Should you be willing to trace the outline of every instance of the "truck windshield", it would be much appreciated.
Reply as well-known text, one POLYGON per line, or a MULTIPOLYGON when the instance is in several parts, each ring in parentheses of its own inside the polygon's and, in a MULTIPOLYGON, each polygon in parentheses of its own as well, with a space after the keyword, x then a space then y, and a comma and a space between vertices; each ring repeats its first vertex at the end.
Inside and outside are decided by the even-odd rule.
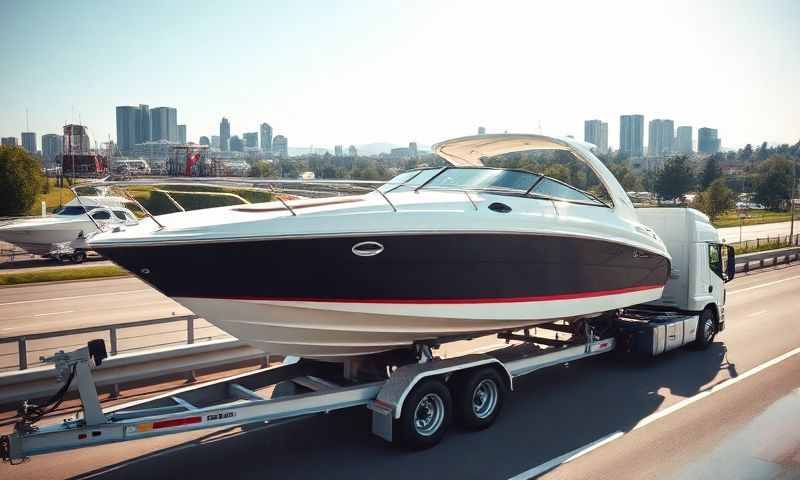
POLYGON ((709 244, 709 265, 712 271, 718 276, 724 279, 723 272, 723 265, 721 251, 721 244, 709 244))

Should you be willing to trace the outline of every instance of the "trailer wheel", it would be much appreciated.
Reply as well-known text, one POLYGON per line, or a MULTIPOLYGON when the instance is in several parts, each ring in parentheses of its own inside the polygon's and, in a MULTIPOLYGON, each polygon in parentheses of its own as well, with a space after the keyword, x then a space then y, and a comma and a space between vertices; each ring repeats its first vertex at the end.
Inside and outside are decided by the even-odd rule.
POLYGON ((458 382, 455 391, 457 413, 460 423, 468 429, 477 430, 488 428, 498 416, 504 400, 505 384, 495 368, 484 368, 470 371, 466 373, 465 377, 458 382))
POLYGON ((694 347, 698 349, 705 349, 710 346, 717 332, 717 327, 714 313, 711 308, 706 308, 701 313, 696 332, 696 338, 694 342, 694 347))
POLYGON ((420 383, 413 389, 403 404, 403 412, 397 424, 400 442, 408 448, 419 449, 429 448, 437 444, 442 438, 449 424, 452 413, 452 400, 450 392, 442 381, 435 379, 431 379, 420 383))
POLYGON ((86 253, 84 250, 77 250, 72 254, 71 259, 72 263, 78 264, 83 263, 86 259, 87 258, 86 253))

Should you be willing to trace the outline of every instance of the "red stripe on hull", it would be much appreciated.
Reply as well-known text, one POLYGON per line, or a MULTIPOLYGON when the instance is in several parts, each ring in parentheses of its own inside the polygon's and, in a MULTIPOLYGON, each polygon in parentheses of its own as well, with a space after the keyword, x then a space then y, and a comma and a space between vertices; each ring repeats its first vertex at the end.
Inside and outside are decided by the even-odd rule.
POLYGON ((613 290, 609 290, 562 294, 540 296, 497 298, 467 299, 339 299, 304 297, 226 297, 214 297, 218 299, 229 300, 284 301, 313 302, 346 303, 385 304, 478 304, 531 302, 561 300, 588 298, 621 294, 663 288, 663 285, 647 285, 613 290))

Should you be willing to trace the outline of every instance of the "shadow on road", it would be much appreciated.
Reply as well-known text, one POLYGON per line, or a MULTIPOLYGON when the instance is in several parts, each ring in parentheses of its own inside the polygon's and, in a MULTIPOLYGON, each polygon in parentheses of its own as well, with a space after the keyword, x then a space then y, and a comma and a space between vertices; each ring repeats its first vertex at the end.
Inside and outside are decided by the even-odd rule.
POLYGON ((496 424, 485 432, 471 433, 453 425, 442 443, 431 450, 410 452, 388 445, 370 434, 370 412, 362 407, 314 417, 244 434, 235 429, 215 433, 177 447, 90 472, 81 478, 181 478, 185 477, 290 478, 506 478, 614 432, 627 431, 664 404, 667 399, 672 403, 711 387, 713 380, 723 371, 722 379, 737 375, 735 364, 729 361, 724 344, 717 342, 705 351, 678 350, 648 362, 621 361, 609 356, 547 369, 519 379, 496 424))

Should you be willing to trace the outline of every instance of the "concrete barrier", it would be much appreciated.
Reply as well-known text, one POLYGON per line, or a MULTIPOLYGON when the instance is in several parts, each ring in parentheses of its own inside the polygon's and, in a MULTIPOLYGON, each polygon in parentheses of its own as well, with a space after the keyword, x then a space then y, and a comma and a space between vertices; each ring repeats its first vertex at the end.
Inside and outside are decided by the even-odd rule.
POLYGON ((781 249, 737 255, 736 260, 736 272, 747 272, 758 269, 768 267, 775 266, 782 263, 786 264, 800 260, 800 247, 791 247, 781 249))

